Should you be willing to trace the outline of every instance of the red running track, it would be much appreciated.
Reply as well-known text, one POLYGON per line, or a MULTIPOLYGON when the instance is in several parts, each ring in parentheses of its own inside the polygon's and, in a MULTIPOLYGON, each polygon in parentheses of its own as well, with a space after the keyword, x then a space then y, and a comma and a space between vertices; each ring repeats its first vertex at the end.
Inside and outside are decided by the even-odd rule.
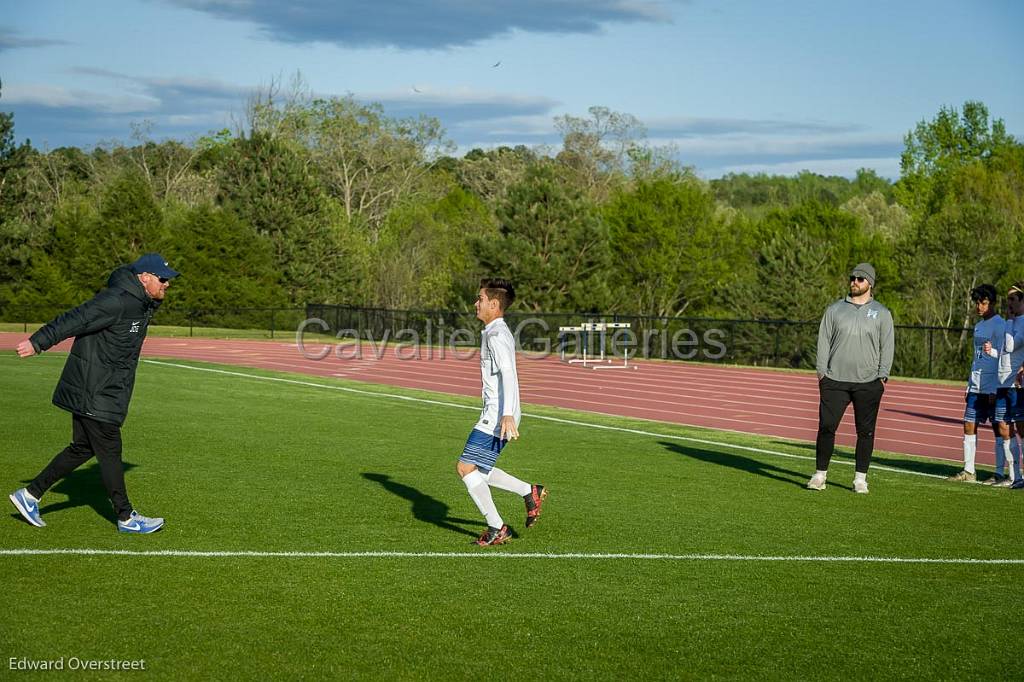
MULTIPOLYGON (((638 362, 636 370, 600 370, 562 363, 555 356, 541 359, 520 355, 519 367, 522 402, 720 429, 813 442, 816 436, 818 399, 815 377, 808 374, 680 362, 638 362)), ((362 346, 362 358, 352 358, 354 348, 346 346, 344 360, 333 353, 322 360, 306 359, 293 342, 148 337, 143 352, 145 357, 196 360, 319 376, 334 377, 463 395, 480 395, 479 355, 466 349, 458 359, 450 349, 421 349, 419 358, 400 358, 397 348, 362 346)), ((876 429, 876 449, 953 461, 962 460, 963 388, 895 380, 888 382, 876 429)), ((836 443, 851 447, 855 442, 851 406, 840 427, 836 443)), ((978 460, 987 464, 994 461, 992 433, 986 429, 980 437, 978 460)), ((13 349, 25 334, 0 333, 0 349, 13 349)), ((310 344, 307 353, 324 348, 310 344)), ((54 350, 69 350, 69 341, 54 350)))

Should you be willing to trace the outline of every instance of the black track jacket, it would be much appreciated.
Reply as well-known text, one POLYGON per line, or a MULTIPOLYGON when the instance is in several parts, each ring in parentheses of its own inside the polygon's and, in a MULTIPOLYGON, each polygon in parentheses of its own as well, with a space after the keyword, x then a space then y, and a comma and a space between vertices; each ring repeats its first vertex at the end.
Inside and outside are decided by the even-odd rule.
POLYGON ((134 385, 138 360, 149 322, 160 302, 149 298, 135 274, 127 267, 119 267, 110 276, 106 287, 92 299, 62 314, 33 334, 30 340, 37 352, 45 351, 67 338, 76 337, 53 396, 53 404, 74 414, 121 426, 125 420, 134 385))

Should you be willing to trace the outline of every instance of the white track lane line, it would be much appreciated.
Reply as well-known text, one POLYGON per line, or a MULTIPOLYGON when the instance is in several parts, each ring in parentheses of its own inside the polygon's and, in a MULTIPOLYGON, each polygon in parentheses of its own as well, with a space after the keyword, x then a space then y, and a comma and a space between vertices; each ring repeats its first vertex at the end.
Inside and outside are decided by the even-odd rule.
MULTIPOLYGON (((314 382, 276 377, 269 377, 213 368, 198 367, 177 363, 154 360, 142 360, 150 364, 239 377, 262 381, 267 381, 350 393, 388 399, 442 406, 478 412, 480 408, 455 403, 352 388, 348 387, 327 385, 314 382)), ((529 418, 597 429, 694 443, 807 461, 815 461, 814 457, 799 455, 705 439, 597 424, 543 415, 524 413, 529 418)), ((943 480, 945 476, 877 465, 872 469, 943 480)), ((834 458, 833 463, 854 466, 855 462, 834 458)))

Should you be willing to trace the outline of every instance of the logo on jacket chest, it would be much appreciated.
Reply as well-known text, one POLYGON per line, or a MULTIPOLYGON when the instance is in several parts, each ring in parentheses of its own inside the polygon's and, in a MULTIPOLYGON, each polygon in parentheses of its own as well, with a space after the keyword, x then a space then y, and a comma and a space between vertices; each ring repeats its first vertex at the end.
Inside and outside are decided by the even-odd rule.
POLYGON ((133 321, 130 328, 129 333, 139 333, 140 331, 141 320, 139 321, 133 321))
POLYGON ((866 317, 869 319, 875 319, 878 317, 879 311, 875 309, 870 309, 866 311, 866 317))

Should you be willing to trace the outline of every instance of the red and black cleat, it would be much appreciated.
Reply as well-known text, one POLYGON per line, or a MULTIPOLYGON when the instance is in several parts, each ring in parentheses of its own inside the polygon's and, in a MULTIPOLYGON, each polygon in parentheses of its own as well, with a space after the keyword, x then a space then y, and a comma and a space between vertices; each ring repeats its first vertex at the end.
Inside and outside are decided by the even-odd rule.
POLYGON ((528 529, 536 523, 540 515, 543 503, 548 493, 547 489, 543 485, 535 484, 531 486, 531 492, 524 497, 526 505, 527 515, 525 525, 528 529))
POLYGON ((500 529, 489 527, 474 543, 480 546, 487 546, 505 544, 510 538, 510 533, 507 525, 503 525, 500 529))

